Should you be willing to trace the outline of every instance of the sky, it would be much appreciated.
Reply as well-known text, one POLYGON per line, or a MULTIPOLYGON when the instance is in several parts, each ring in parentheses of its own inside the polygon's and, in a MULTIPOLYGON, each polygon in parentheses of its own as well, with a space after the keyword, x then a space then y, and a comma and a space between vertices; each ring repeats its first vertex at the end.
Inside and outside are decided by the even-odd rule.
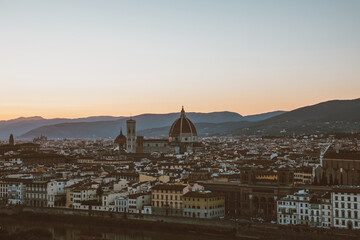
POLYGON ((232 111, 246 115, 278 110, 289 110, 333 99, 351 99, 360 98, 360 1, 340 0, 295 1, 289 0, 244 1, 238 0, 162 0, 94 1, 88 0, 36 1, 0 0, 0 119, 5 120, 22 116, 65 117, 72 118, 103 115, 126 116, 144 113, 164 113, 180 111, 183 104, 188 112, 232 111))

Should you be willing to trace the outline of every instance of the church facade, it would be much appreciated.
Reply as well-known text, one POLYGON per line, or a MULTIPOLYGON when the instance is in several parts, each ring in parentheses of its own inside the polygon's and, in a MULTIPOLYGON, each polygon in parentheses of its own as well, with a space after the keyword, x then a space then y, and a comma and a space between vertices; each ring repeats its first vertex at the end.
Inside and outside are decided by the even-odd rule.
POLYGON ((119 150, 128 153, 150 153, 154 152, 165 153, 170 153, 181 154, 187 152, 191 152, 196 151, 201 148, 201 144, 199 143, 198 138, 197 132, 194 124, 187 117, 185 113, 184 108, 182 108, 179 118, 175 120, 169 130, 169 139, 147 139, 142 136, 136 136, 136 121, 131 118, 126 122, 126 136, 123 135, 121 130, 119 137, 118 135, 114 142, 119 146, 119 150))

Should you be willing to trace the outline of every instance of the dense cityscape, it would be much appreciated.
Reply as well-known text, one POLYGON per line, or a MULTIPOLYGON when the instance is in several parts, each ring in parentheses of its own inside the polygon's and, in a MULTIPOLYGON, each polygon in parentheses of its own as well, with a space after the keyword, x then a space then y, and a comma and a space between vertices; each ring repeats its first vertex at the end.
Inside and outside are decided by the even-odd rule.
POLYGON ((11 135, 8 142, 3 142, 0 148, 1 163, 0 198, 3 208, 46 209, 52 208, 118 214, 166 216, 184 218, 228 220, 236 222, 260 222, 283 225, 299 225, 322 228, 360 229, 360 142, 354 133, 340 138, 334 135, 308 135, 281 137, 261 137, 255 136, 229 137, 199 137, 194 125, 182 109, 179 117, 171 126, 168 139, 149 139, 136 135, 136 121, 131 118, 127 120, 125 134, 121 131, 115 139, 70 139, 48 140, 46 136, 40 136, 32 141, 18 141, 11 135))
POLYGON ((360 240, 360 0, 303 0, 299 1, 275 0, 106 0, 77 0, 73 1, 55 0, 0 0, 0 240, 311 240, 360 240))

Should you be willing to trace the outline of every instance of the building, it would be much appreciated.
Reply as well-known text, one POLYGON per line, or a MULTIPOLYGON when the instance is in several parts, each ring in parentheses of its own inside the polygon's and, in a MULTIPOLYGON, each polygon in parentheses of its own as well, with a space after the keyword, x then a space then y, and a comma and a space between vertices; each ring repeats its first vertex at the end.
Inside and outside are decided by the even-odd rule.
POLYGON ((294 184, 301 185, 307 185, 312 184, 313 180, 313 171, 312 167, 303 167, 295 169, 294 174, 294 184))
POLYGON ((127 196, 120 196, 122 197, 115 198, 114 201, 114 211, 116 212, 127 213, 129 211, 128 208, 128 200, 127 196))
POLYGON ((175 153, 182 153, 192 151, 194 151, 194 149, 197 145, 198 141, 198 137, 196 129, 193 123, 188 119, 186 115, 183 106, 181 112, 179 119, 178 117, 177 121, 176 119, 170 128, 169 133, 169 139, 170 145, 175 148, 174 149, 175 153))
POLYGON ((342 186, 337 186, 333 188, 331 195, 333 213, 332 211, 333 217, 333 226, 337 228, 351 229, 355 229, 360 230, 360 187, 342 186))
POLYGON ((150 153, 154 152, 167 153, 179 153, 181 154, 187 152, 196 151, 201 148, 201 144, 198 141, 198 137, 196 129, 194 124, 187 117, 185 113, 184 108, 182 108, 179 118, 175 120, 171 126, 169 131, 169 135, 168 139, 146 139, 142 136, 136 136, 136 121, 131 118, 126 121, 127 134, 125 140, 121 131, 115 140, 115 144, 119 146, 119 151, 125 143, 127 153, 150 153))
POLYGON ((124 152, 127 148, 126 141, 127 143, 126 139, 127 140, 126 136, 123 135, 122 130, 121 128, 120 130, 120 134, 115 138, 114 143, 118 148, 119 150, 119 152, 124 152))
POLYGON ((90 184, 86 184, 79 186, 75 186, 74 188, 70 188, 70 197, 72 200, 72 204, 66 204, 76 209, 89 209, 89 206, 101 206, 102 204, 99 198, 100 197, 98 192, 99 186, 99 184, 95 184, 89 183, 90 184))
POLYGON ((114 206, 114 208, 116 212, 130 213, 142 213, 145 206, 151 206, 151 193, 138 193, 136 194, 131 194, 126 196, 122 196, 115 199, 114 206))
POLYGON ((324 155, 322 161, 322 165, 317 168, 315 172, 316 174, 316 179, 315 183, 322 185, 349 185, 356 186, 360 185, 360 151, 352 151, 336 149, 337 150, 329 149, 324 155))
POLYGON ((132 194, 128 196, 128 205, 127 203, 129 213, 141 213, 141 212, 145 206, 147 206, 151 205, 151 194, 149 193, 139 193, 137 194, 132 194))
POLYGON ((9 142, 8 144, 0 145, 0 154, 3 154, 7 152, 14 151, 23 151, 30 152, 28 151, 34 152, 38 152, 40 149, 40 145, 36 143, 29 143, 15 144, 13 135, 11 134, 9 138, 9 142))
POLYGON ((183 215, 185 217, 200 218, 204 218, 208 219, 213 218, 217 218, 225 216, 225 198, 223 195, 209 191, 190 191, 183 196, 183 204, 184 208, 183 215))
POLYGON ((42 181, 34 180, 27 183, 26 186, 26 192, 25 203, 27 206, 40 207, 48 207, 65 206, 66 198, 65 185, 65 181, 54 181, 56 180, 48 181, 42 181))
POLYGON ((46 207, 47 205, 47 181, 32 181, 26 184, 26 199, 25 203, 27 206, 40 207, 46 207))
POLYGON ((332 193, 328 192, 321 197, 322 208, 321 217, 322 215, 321 223, 322 221, 322 226, 328 228, 332 226, 333 226, 333 207, 331 198, 331 194, 332 193))
POLYGON ((309 191, 301 190, 291 195, 282 198, 277 201, 278 224, 287 225, 298 225, 296 224, 308 225, 314 227, 322 227, 329 228, 331 227, 347 229, 360 229, 360 187, 350 186, 334 186, 330 192, 320 194, 318 193, 310 193, 309 191))
POLYGON ((3 181, 0 181, 0 204, 5 204, 7 203, 8 195, 8 183, 9 182, 1 180, 3 181))
POLYGON ((249 167, 245 166, 247 167, 241 167, 240 169, 241 183, 245 184, 266 185, 274 185, 289 186, 293 186, 294 184, 294 169, 290 168, 279 168, 271 170, 269 169, 255 168, 249 167))
POLYGON ((26 190, 26 186, 27 182, 31 181, 31 179, 13 178, 7 178, 9 179, 5 179, 5 180, 8 184, 7 190, 8 189, 7 199, 7 203, 13 205, 25 204, 26 190))
POLYGON ((158 184, 152 188, 152 213, 154 214, 170 216, 183 216, 183 196, 186 190, 187 185, 177 184, 158 184))
POLYGON ((127 196, 127 192, 125 190, 123 191, 110 191, 104 192, 101 196, 101 206, 103 207, 93 208, 95 210, 112 211, 116 211, 116 207, 115 202, 117 198, 121 197, 125 197, 127 196))
POLYGON ((325 211, 322 211, 323 208, 328 208, 330 204, 326 204, 322 199, 326 199, 326 194, 322 197, 320 197, 316 194, 303 190, 300 191, 282 198, 277 201, 277 223, 283 225, 307 225, 315 227, 315 226, 330 227, 328 219, 323 218, 322 215, 325 211), (323 220, 325 221, 323 224, 323 220))
POLYGON ((131 118, 130 119, 126 121, 127 132, 126 139, 126 151, 129 153, 136 153, 136 121, 131 118))

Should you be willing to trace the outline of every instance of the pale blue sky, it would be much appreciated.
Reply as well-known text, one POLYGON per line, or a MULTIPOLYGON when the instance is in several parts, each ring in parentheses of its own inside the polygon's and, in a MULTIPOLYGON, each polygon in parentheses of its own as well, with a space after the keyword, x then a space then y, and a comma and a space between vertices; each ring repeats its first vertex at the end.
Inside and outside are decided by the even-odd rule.
POLYGON ((330 99, 347 99, 360 97, 360 1, 332 1, 328 0, 304 1, 209 1, 135 1, 0 1, 0 120, 23 116, 40 115, 46 117, 78 117, 92 115, 133 115, 146 112, 178 112, 183 104, 187 111, 207 112, 224 110, 235 111, 245 115, 281 109, 288 110, 330 99))

